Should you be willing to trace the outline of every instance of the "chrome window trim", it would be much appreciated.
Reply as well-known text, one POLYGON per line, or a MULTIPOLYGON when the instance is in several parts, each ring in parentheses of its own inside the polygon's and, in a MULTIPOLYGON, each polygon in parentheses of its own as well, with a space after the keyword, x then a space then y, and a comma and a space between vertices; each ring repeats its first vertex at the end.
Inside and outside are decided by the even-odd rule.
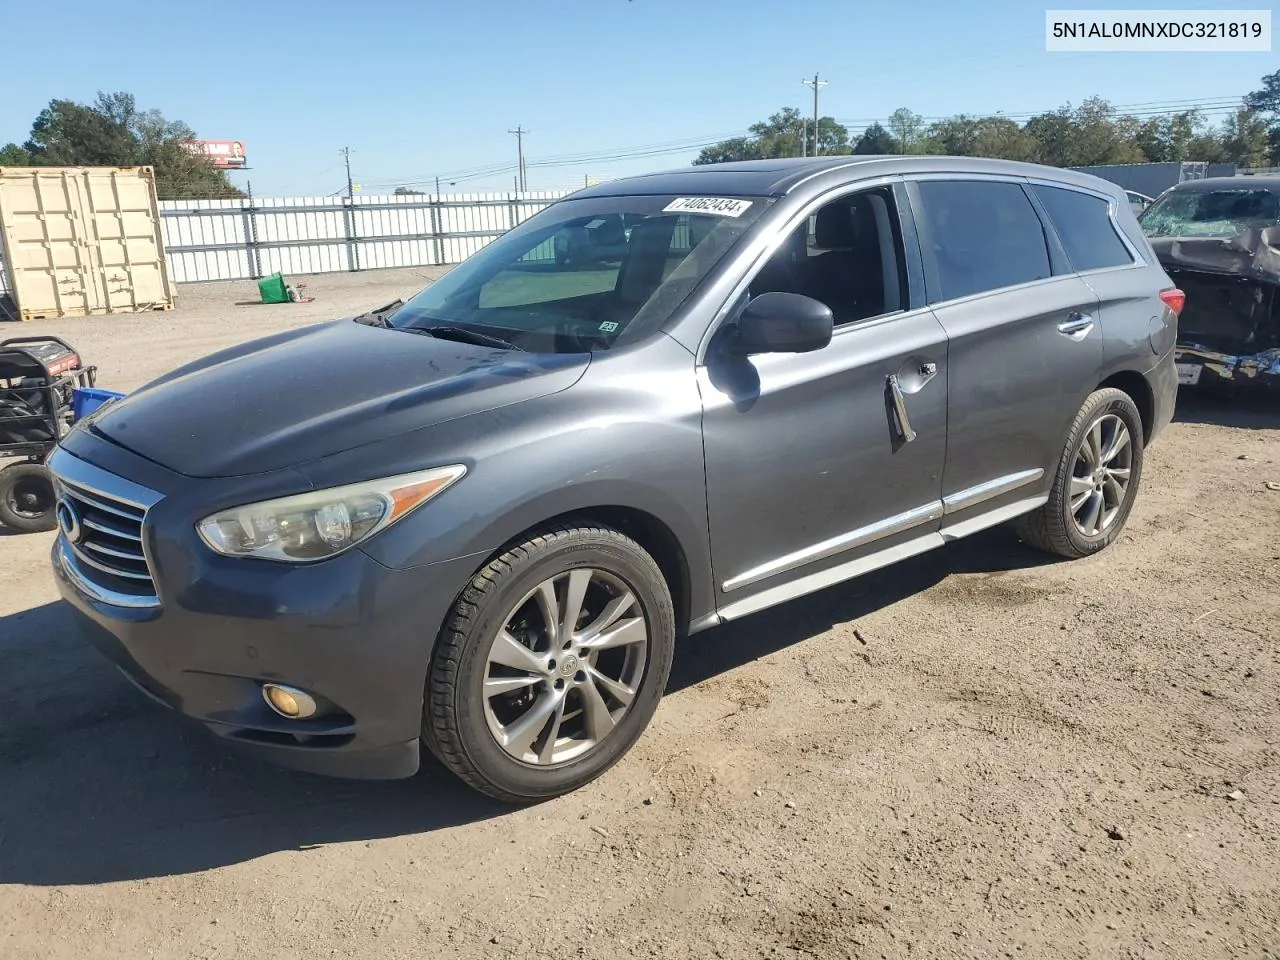
MULTIPOLYGON (((1084 278, 1104 273, 1145 268, 1151 265, 1120 226, 1116 218, 1116 199, 1100 190, 1079 185, 1040 177, 1030 177, 1007 174, 950 173, 932 172, 925 174, 905 174, 901 179, 908 183, 926 181, 968 181, 1003 182, 1027 186, 1040 185, 1073 191, 1108 202, 1108 218, 1114 231, 1133 259, 1132 263, 1083 271, 1075 270, 1065 274, 1052 274, 1048 277, 993 289, 946 300, 940 300, 928 304, 932 309, 962 303, 995 294, 1032 288, 1036 285, 1071 277, 1084 278)), ((1050 222, 1041 225, 1056 232, 1057 226, 1050 222)), ((1037 218, 1041 213, 1036 208, 1037 218)))
MULTIPOLYGON (((699 340, 695 365, 701 367, 706 366, 706 353, 712 338, 731 313, 755 277, 790 234, 825 204, 841 197, 902 182, 903 177, 895 173, 835 185, 805 202, 801 208, 776 224, 761 232, 754 240, 752 247, 740 253, 733 267, 743 272, 722 304, 718 308, 699 340)), ((835 332, 857 328, 869 320, 897 317, 912 311, 901 310, 896 312, 837 326, 835 332)), ((824 174, 851 166, 862 166, 866 161, 822 169, 819 173, 824 174)))
MULTIPOLYGON (((1086 271, 1075 271, 1077 275, 1084 276, 1108 271, 1150 266, 1148 260, 1133 243, 1119 224, 1117 218, 1117 202, 1114 197, 1098 189, 1041 178, 1028 178, 1026 183, 1037 186, 1043 186, 1072 191, 1106 201, 1108 205, 1108 218, 1114 231, 1133 259, 1132 264, 1097 268, 1086 271)), ((1056 231, 1057 225, 1050 224, 1056 231)))

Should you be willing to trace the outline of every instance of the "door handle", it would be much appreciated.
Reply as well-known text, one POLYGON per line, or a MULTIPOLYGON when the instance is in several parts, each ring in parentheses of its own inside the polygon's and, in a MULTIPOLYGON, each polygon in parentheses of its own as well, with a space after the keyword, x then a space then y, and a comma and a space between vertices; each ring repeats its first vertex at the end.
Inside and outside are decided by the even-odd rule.
POLYGON ((1079 342, 1086 338, 1095 326, 1093 318, 1089 315, 1074 311, 1069 318, 1057 325, 1057 331, 1070 339, 1079 342))
POLYGON ((887 382, 899 433, 904 442, 912 442, 917 438, 917 434, 911 426, 906 408, 905 399, 900 387, 898 378, 896 374, 888 374, 887 382))

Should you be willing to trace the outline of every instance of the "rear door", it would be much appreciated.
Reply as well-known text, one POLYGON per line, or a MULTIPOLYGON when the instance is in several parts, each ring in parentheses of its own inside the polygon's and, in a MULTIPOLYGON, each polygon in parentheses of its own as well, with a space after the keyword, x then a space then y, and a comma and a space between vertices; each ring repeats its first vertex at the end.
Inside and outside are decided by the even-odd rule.
POLYGON ((1032 500, 1043 498, 1051 484, 1072 418, 1097 383, 1104 352, 1096 295, 1070 268, 1055 235, 1047 229, 1026 184, 1017 178, 920 177, 909 185, 920 236, 929 301, 950 342, 948 443, 943 482, 944 532, 965 533, 1024 511, 1032 500))

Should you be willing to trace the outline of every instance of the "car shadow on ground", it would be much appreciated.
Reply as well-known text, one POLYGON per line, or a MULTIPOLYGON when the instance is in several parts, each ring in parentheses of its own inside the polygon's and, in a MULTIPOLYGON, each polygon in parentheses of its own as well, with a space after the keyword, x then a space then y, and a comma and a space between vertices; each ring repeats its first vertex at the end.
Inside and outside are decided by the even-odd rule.
MULTIPOLYGON (((504 815, 512 808, 479 797, 430 760, 417 778, 391 782, 340 781, 288 771, 238 755, 210 735, 139 695, 78 633, 64 605, 52 603, 0 618, 0 855, 0 882, 40 885, 88 884, 183 874, 247 861, 267 854, 328 844, 417 834, 504 815)), ((679 690, 884 607, 959 572, 994 572, 1031 567, 1050 560, 1021 546, 1008 530, 995 530, 681 642, 668 691, 679 690)))
POLYGON ((1267 394, 1183 389, 1178 394, 1173 421, 1180 423, 1215 425, 1248 429, 1280 429, 1280 390, 1267 394))

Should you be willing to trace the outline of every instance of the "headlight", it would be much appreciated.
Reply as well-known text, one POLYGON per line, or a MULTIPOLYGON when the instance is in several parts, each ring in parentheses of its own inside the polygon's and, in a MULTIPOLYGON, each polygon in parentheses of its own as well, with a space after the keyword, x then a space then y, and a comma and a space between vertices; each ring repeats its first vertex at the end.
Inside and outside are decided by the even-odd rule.
POLYGON ((299 563, 312 562, 332 557, 383 530, 447 488, 466 473, 465 466, 456 465, 328 489, 227 509, 201 520, 197 526, 201 538, 214 552, 233 557, 249 557, 299 563))

